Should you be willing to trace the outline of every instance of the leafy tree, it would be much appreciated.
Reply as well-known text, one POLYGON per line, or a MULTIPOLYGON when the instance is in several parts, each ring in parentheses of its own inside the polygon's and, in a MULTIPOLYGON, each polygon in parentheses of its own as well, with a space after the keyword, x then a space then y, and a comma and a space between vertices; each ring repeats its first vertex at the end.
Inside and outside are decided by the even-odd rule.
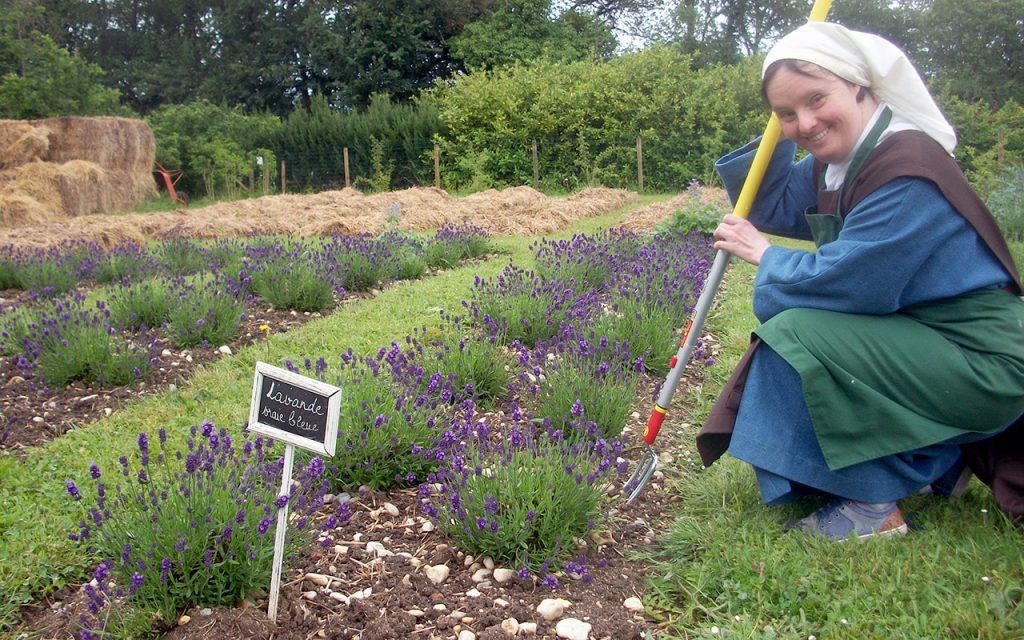
POLYGON ((1024 104, 1024 0, 976 0, 969 2, 954 0, 934 0, 931 9, 921 15, 921 40, 928 46, 924 70, 945 87, 947 91, 969 100, 980 99, 998 105, 1010 98, 1024 104))
POLYGON ((553 19, 551 0, 511 0, 483 20, 469 24, 451 43, 452 55, 468 68, 479 69, 493 69, 544 58, 565 61, 610 57, 616 42, 609 26, 593 15, 572 8, 553 19))
POLYGON ((680 0, 673 16, 673 34, 670 39, 685 53, 693 54, 700 64, 736 63, 743 56, 758 53, 774 40, 804 21, 807 8, 806 3, 800 0, 680 0))
POLYGON ((104 71, 96 65, 88 63, 58 46, 47 36, 41 34, 35 29, 42 12, 25 2, 13 4, 0 18, 0 117, 19 119, 42 118, 61 115, 93 115, 126 113, 120 108, 117 92, 103 87, 100 82, 104 71))

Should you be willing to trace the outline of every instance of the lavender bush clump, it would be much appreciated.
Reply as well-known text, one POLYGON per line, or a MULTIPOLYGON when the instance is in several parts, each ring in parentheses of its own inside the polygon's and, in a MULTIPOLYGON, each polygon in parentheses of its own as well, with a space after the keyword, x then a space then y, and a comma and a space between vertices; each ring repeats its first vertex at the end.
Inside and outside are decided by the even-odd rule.
POLYGON ((92 263, 90 270, 91 277, 98 283, 105 284, 127 281, 138 281, 156 272, 157 268, 156 262, 151 254, 144 247, 132 242, 127 242, 116 247, 110 251, 100 252, 92 263))
POLYGON ((509 365, 510 352, 501 346, 495 336, 487 336, 458 317, 449 317, 443 313, 446 322, 440 337, 431 340, 427 356, 423 361, 428 374, 436 374, 448 379, 458 392, 451 400, 456 401, 472 398, 479 408, 491 407, 499 399, 508 394, 512 376, 509 365))
POLYGON ((537 272, 546 280, 555 280, 563 282, 574 282, 582 289, 602 290, 613 274, 613 268, 616 262, 615 243, 609 242, 609 236, 594 236, 576 233, 570 240, 543 240, 533 247, 537 262, 537 272))
POLYGON ((84 255, 80 247, 61 246, 22 252, 18 261, 18 272, 17 279, 21 288, 37 292, 40 296, 52 298, 70 292, 79 281, 84 255))
POLYGON ((0 248, 0 291, 7 289, 23 288, 20 276, 18 263, 16 257, 17 253, 12 246, 8 245, 0 248))
POLYGON ((137 329, 145 327, 152 328, 161 326, 171 318, 172 304, 171 281, 163 278, 153 278, 134 283, 121 283, 112 289, 108 303, 114 325, 122 328, 137 329))
POLYGON ((550 347, 544 347, 520 355, 520 361, 530 366, 524 374, 531 385, 527 388, 534 393, 534 415, 556 429, 562 431, 567 439, 611 439, 620 436, 630 412, 638 381, 637 372, 625 365, 629 360, 629 352, 620 344, 614 344, 600 338, 592 342, 578 336, 572 327, 567 327, 560 341, 550 347))
POLYGON ((337 271, 340 284, 346 291, 366 291, 375 286, 387 274, 391 273, 395 270, 387 265, 393 264, 395 257, 388 245, 378 244, 368 234, 358 236, 335 236, 326 240, 324 246, 325 260, 329 260, 337 271))
POLYGON ((199 243, 188 238, 177 236, 172 236, 163 240, 159 246, 154 252, 163 269, 173 275, 178 276, 184 276, 204 270, 210 262, 209 252, 199 243))
POLYGON ((402 350, 394 343, 389 350, 381 349, 375 356, 356 358, 350 353, 345 354, 336 384, 343 389, 338 430, 337 454, 330 470, 334 487, 349 487, 365 485, 378 489, 415 482, 435 467, 434 449, 444 427, 443 416, 452 410, 450 403, 455 394, 450 381, 439 375, 428 377, 416 360, 413 350, 402 350))
MULTIPOLYGON (((233 605, 252 591, 264 590, 270 581, 274 544, 273 530, 279 508, 287 503, 295 516, 286 551, 290 552, 314 535, 313 516, 323 505, 327 485, 322 477, 323 463, 317 458, 295 468, 291 495, 278 496, 281 480, 281 461, 270 456, 269 444, 261 438, 245 439, 239 448, 225 431, 208 422, 193 428, 187 451, 165 452, 163 435, 153 444, 146 433, 139 434, 133 465, 128 456, 121 456, 119 468, 101 470, 96 464, 90 464, 90 486, 79 487, 72 481, 67 482, 67 492, 83 514, 77 531, 70 535, 102 558, 95 575, 100 578, 89 633, 101 632, 104 618, 98 610, 118 600, 156 612, 164 623, 172 623, 181 612, 191 606, 233 605)), ((320 526, 329 530, 348 517, 347 504, 320 526)))
POLYGON ((175 310, 165 327, 171 343, 178 348, 193 347, 206 343, 218 345, 230 341, 238 332, 242 317, 245 312, 244 292, 236 281, 225 278, 207 278, 190 283, 183 280, 174 281, 172 302, 175 310))
POLYGON ((39 317, 45 307, 50 306, 44 304, 43 307, 33 307, 25 305, 14 307, 0 315, 0 356, 8 356, 23 352, 25 339, 30 336, 38 325, 39 317))
POLYGON ((466 224, 462 225, 456 225, 448 223, 441 226, 427 243, 424 249, 425 258, 427 265, 433 268, 449 268, 464 260, 486 254, 490 249, 490 241, 487 232, 480 227, 466 224))
POLYGON ((531 423, 503 425, 508 433, 494 434, 482 423, 461 419, 445 436, 445 456, 437 472, 420 486, 421 505, 425 513, 466 552, 489 556, 514 566, 521 566, 542 574, 574 553, 578 542, 603 516, 604 485, 615 469, 614 461, 621 452, 622 443, 601 440, 572 443, 531 423))
POLYGON ((259 246, 248 249, 246 256, 246 273, 251 278, 250 289, 257 295, 278 309, 292 309, 300 311, 317 311, 333 305, 335 292, 344 293, 333 264, 327 264, 323 253, 294 243, 276 243, 272 245, 259 246))
POLYGON ((631 362, 642 362, 645 369, 655 375, 666 375, 669 370, 669 359, 675 352, 680 340, 678 314, 660 305, 646 305, 625 295, 618 295, 613 297, 606 313, 597 317, 592 326, 593 333, 606 339, 611 343, 624 344, 629 351, 631 362))
POLYGON ((507 345, 517 340, 528 347, 556 336, 563 323, 584 307, 574 287, 558 281, 547 281, 531 272, 509 264, 494 280, 477 278, 469 302, 464 302, 473 321, 502 344, 507 345))
POLYGON ((374 241, 381 250, 381 254, 391 257, 383 267, 382 272, 383 278, 398 280, 408 280, 420 278, 426 273, 427 263, 424 254, 424 242, 416 236, 395 230, 389 230, 376 237, 374 241))
POLYGON ((150 350, 156 345, 138 346, 118 338, 109 323, 109 312, 102 303, 97 302, 95 310, 86 307, 84 295, 74 293, 56 302, 51 308, 40 313, 36 321, 28 326, 29 334, 22 339, 25 357, 49 384, 63 385, 73 380, 118 384, 125 384, 141 377, 149 370, 152 357, 150 350))

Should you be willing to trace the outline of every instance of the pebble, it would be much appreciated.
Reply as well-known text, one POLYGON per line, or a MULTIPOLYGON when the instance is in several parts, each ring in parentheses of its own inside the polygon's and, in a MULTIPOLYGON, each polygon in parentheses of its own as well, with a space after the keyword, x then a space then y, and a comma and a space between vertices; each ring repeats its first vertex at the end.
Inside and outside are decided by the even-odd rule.
POLYGON ((641 613, 645 612, 644 606, 639 598, 635 597, 630 597, 625 600, 623 604, 626 609, 634 612, 641 613))
POLYGON ((409 574, 407 574, 402 578, 401 583, 405 586, 410 587, 412 586, 412 582, 411 578, 409 574))
POLYGON ((525 636, 531 636, 536 635, 537 631, 537 623, 533 622, 524 622, 519 625, 519 634, 525 636))
POLYGON ((472 581, 475 583, 480 583, 489 578, 491 574, 491 570, 485 568, 481 568, 475 572, 472 576, 472 581))
POLYGON ((39 416, 36 416, 32 418, 32 422, 36 423, 40 423, 45 422, 43 418, 39 416))
POLYGON ((432 521, 427 520, 421 525, 420 531, 424 533, 428 533, 435 530, 435 526, 432 521))
POLYGON ((450 573, 450 568, 446 565, 441 565, 427 566, 426 573, 427 576, 433 584, 438 585, 444 582, 448 577, 450 573))
POLYGON ((536 611, 546 620, 551 621, 561 617, 567 607, 572 605, 569 601, 560 598, 554 599, 549 598, 543 600, 537 607, 536 611))
POLYGON ((458 636, 458 640, 476 640, 476 634, 469 630, 461 630, 458 636))
POLYGON ((110 416, 112 413, 112 409, 108 407, 104 408, 104 410, 105 416, 110 416))
POLYGON ((474 557, 471 555, 466 555, 464 558, 464 565, 467 567, 471 566, 474 562, 474 557))
POLYGON ((389 502, 383 504, 383 509, 389 514, 394 517, 397 517, 401 514, 397 506, 389 502))
POLYGON ((588 640, 592 625, 573 618, 567 618, 559 621, 556 625, 555 630, 558 637, 568 640, 588 640))
POLYGON ((170 357, 174 354, 168 349, 163 349, 161 353, 161 357, 170 357))
POLYGON ((518 621, 514 618, 509 618, 502 621, 500 628, 507 636, 514 637, 519 633, 520 625, 518 621))
POLYGON ((315 590, 311 590, 303 593, 303 597, 308 600, 312 601, 316 599, 317 597, 317 593, 315 590))
POLYGON ((323 587, 329 587, 331 583, 332 579, 330 576, 316 573, 306 573, 304 578, 316 585, 323 587))
POLYGON ((233 353, 228 345, 222 345, 216 350, 220 353, 226 355, 230 355, 233 353))
POLYGON ((186 614, 181 616, 178 621, 178 625, 184 625, 189 623, 191 619, 191 617, 186 614))
POLYGON ((482 561, 485 568, 492 571, 495 567, 495 563, 493 559, 489 556, 485 556, 482 561))
POLYGON ((203 608, 199 611, 200 615, 206 617, 211 616, 213 612, 211 608, 203 608))
POLYGON ((411 609, 406 612, 410 615, 415 618, 419 618, 424 616, 425 612, 421 610, 417 609, 411 609))
POLYGON ((349 600, 348 596, 339 592, 329 592, 329 597, 335 600, 344 604, 349 604, 349 600))
POLYGON ((472 589, 467 590, 465 594, 468 597, 472 597, 474 598, 479 597, 482 595, 480 591, 479 590, 475 588, 470 588, 472 589))
POLYGON ((368 554, 374 557, 387 557, 392 556, 395 554, 384 547, 382 543, 375 541, 371 541, 366 544, 366 550, 368 554))
POLYGON ((496 568, 493 572, 492 576, 495 582, 500 584, 509 581, 513 577, 515 573, 513 570, 506 568, 496 568))
POLYGON ((510 602, 501 598, 496 598, 493 602, 494 606, 503 608, 510 606, 510 602))

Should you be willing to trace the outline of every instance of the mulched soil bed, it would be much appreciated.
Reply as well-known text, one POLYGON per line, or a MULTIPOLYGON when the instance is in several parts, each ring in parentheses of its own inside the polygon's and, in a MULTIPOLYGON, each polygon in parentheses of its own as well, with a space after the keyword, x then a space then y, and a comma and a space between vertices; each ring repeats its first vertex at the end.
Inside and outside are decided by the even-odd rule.
MULTIPOLYGON (((437 532, 419 510, 414 489, 352 495, 352 519, 332 533, 334 543, 326 547, 311 545, 284 570, 276 624, 267 618, 267 597, 243 602, 236 608, 190 609, 162 637, 166 640, 211 640, 219 638, 246 638, 276 640, 425 638, 439 640, 496 640, 508 637, 557 639, 556 623, 569 617, 591 625, 590 639, 629 640, 645 638, 658 626, 643 611, 626 608, 626 599, 644 596, 646 565, 640 556, 658 551, 656 539, 670 525, 664 515, 672 512, 676 497, 665 490, 666 484, 700 466, 680 444, 688 427, 670 413, 658 441, 659 470, 639 499, 629 506, 620 495, 613 499, 609 520, 593 532, 582 548, 589 574, 587 581, 562 574, 555 590, 516 576, 501 584, 487 568, 489 559, 468 557, 437 532), (537 609, 544 599, 564 599, 564 612, 548 621, 537 609), (446 564, 451 574, 437 585, 428 578, 426 567, 446 564)), ((74 622, 86 606, 80 585, 75 585, 25 609, 23 629, 48 638, 71 638, 75 632, 74 622)), ((627 438, 638 443, 650 404, 647 385, 627 426, 627 438)), ((625 453, 633 468, 643 449, 636 445, 625 453)))
MULTIPOLYGON (((610 517, 580 547, 589 573, 586 579, 560 574, 555 590, 541 585, 533 578, 496 582, 489 559, 467 557, 438 532, 419 510, 414 489, 352 495, 352 519, 332 533, 334 545, 312 545, 285 567, 276 624, 267 618, 267 597, 243 602, 236 608, 192 609, 161 637, 173 640, 240 638, 291 640, 419 638, 445 640, 495 640, 501 638, 557 638, 556 623, 569 617, 592 626, 587 639, 633 640, 648 637, 657 626, 641 609, 626 608, 626 600, 644 595, 645 554, 657 552, 657 539, 667 528, 676 497, 664 490, 676 479, 701 467, 682 442, 692 436, 682 411, 670 411, 656 447, 660 457, 659 469, 641 497, 630 506, 620 495, 611 500, 610 517), (563 599, 564 612, 549 620, 537 611, 545 599, 563 599), (451 574, 437 585, 427 576, 426 567, 446 564, 451 574)), ((17 418, 0 447, 16 451, 52 439, 76 425, 93 421, 140 395, 162 391, 187 379, 196 367, 225 356, 215 347, 172 352, 145 381, 128 388, 101 388, 79 385, 62 390, 34 389, 29 381, 12 381, 12 358, 0 359, 0 408, 17 418)), ((32 637, 76 638, 76 621, 86 609, 81 585, 71 585, 24 609, 21 629, 32 637)), ((299 326, 317 315, 252 308, 237 339, 228 344, 232 351, 263 338, 259 325, 269 324, 271 334, 299 326)), ((652 403, 651 392, 661 378, 643 381, 624 435, 632 445, 624 454, 632 471, 646 447, 640 438, 652 403)), ((689 370, 681 385, 700 384, 701 370, 689 370)), ((13 292, 0 292, 0 304, 10 304, 13 292)))

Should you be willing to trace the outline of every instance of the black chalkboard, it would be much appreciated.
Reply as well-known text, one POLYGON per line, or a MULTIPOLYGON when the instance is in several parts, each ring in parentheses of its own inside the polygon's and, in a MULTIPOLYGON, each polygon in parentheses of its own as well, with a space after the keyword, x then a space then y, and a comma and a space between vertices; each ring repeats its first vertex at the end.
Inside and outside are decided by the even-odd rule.
POLYGON ((249 425, 250 430, 268 435, 292 444, 328 455, 334 454, 341 389, 258 361, 254 382, 249 425))

